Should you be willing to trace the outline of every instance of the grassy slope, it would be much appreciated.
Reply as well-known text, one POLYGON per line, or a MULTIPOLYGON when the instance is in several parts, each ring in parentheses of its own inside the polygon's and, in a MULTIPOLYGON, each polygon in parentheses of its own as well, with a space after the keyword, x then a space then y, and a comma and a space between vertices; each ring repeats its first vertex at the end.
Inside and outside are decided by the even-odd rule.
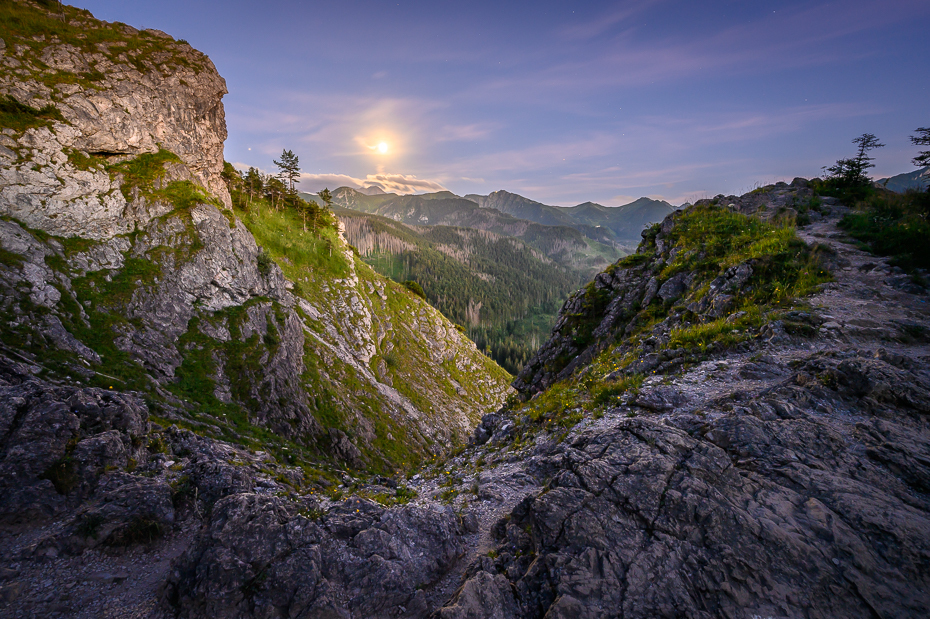
MULTIPOLYGON (((333 331, 350 343, 380 331, 387 334, 377 345, 367 369, 395 388, 428 416, 445 419, 449 412, 461 408, 462 400, 493 407, 493 393, 509 382, 511 376, 464 341, 458 346, 459 354, 449 355, 438 363, 429 343, 433 333, 444 331, 439 315, 403 286, 384 279, 351 253, 330 225, 304 232, 302 220, 289 210, 274 210, 261 201, 253 201, 250 211, 236 211, 261 246, 295 284, 294 293, 308 301, 320 314, 320 318, 304 315, 306 322, 323 340, 332 339, 333 331), (366 324, 364 313, 352 312, 346 300, 356 294, 363 303, 372 308, 371 324, 366 324)), ((341 361, 331 349, 312 336, 306 339, 304 382, 312 397, 317 419, 324 427, 339 429, 350 435, 371 435, 372 449, 365 453, 375 469, 411 468, 434 449, 431 439, 419 433, 414 425, 393 417, 384 410, 383 397, 359 369, 341 361)), ((466 438, 464 430, 451 441, 456 443, 466 438)), ((445 338, 459 338, 446 330, 445 338)), ((472 415, 471 423, 477 422, 479 415, 472 415)))
POLYGON ((516 373, 553 326, 558 310, 566 297, 583 281, 580 273, 570 271, 547 260, 536 251, 511 238, 484 234, 468 229, 440 226, 411 227, 389 219, 350 211, 339 211, 340 217, 350 225, 349 240, 367 249, 362 258, 378 272, 398 282, 413 280, 422 286, 430 303, 452 321, 463 326, 474 341, 509 372, 516 373), (399 242, 392 246, 384 240, 386 236, 399 242), (468 310, 481 303, 480 312, 468 310), (480 321, 473 320, 477 312, 480 321))

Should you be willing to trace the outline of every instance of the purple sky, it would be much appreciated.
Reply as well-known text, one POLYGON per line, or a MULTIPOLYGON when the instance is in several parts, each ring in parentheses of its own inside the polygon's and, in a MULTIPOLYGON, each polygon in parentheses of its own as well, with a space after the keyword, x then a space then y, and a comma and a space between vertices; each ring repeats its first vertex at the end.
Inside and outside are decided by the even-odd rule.
POLYGON ((444 187, 460 195, 506 189, 549 204, 569 205, 588 200, 615 206, 647 194, 677 203, 723 193, 740 193, 776 180, 816 176, 823 166, 854 153, 853 138, 864 132, 874 133, 888 146, 876 152, 875 177, 910 171, 916 150, 907 139, 916 127, 930 126, 930 3, 925 0, 765 1, 492 2, 431 0, 421 2, 180 0, 141 1, 78 0, 101 19, 163 30, 207 53, 228 82, 226 160, 273 171, 272 161, 287 147, 300 156, 305 191, 376 181, 389 189, 426 192, 444 187))

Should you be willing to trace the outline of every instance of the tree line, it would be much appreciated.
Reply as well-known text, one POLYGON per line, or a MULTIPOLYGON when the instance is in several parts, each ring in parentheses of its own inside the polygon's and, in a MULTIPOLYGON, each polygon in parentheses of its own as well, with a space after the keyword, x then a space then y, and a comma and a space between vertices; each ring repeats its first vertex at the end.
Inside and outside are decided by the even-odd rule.
POLYGON ((272 161, 278 169, 278 174, 266 174, 254 167, 249 167, 247 171, 238 171, 227 161, 224 166, 223 176, 230 190, 235 206, 249 213, 258 199, 265 201, 275 210, 292 209, 301 217, 304 233, 308 228, 308 222, 311 230, 316 229, 325 218, 321 217, 322 211, 331 208, 332 198, 331 192, 326 187, 317 194, 324 205, 322 206, 314 200, 304 200, 298 193, 296 185, 300 177, 299 157, 288 149, 284 149, 280 158, 272 161))

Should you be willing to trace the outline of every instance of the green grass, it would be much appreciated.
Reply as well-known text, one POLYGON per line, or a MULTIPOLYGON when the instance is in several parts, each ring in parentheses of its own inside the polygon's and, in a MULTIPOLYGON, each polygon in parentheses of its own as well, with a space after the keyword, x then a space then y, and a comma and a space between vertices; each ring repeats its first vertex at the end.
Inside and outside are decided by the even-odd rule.
POLYGON ((134 188, 147 194, 154 191, 154 184, 166 175, 164 164, 169 163, 181 163, 181 159, 173 153, 165 149, 159 149, 158 153, 145 153, 133 159, 107 166, 107 170, 113 178, 118 175, 122 177, 121 190, 126 200, 131 200, 134 188))
POLYGON ((0 263, 9 267, 18 268, 22 267, 24 260, 24 258, 20 255, 0 247, 0 263))
POLYGON ((635 253, 627 256, 615 263, 615 267, 621 267, 628 268, 637 266, 647 263, 652 256, 650 253, 635 253))
POLYGON ((275 261, 291 281, 300 282, 305 276, 343 278, 349 275, 349 266, 343 253, 340 249, 341 245, 332 215, 321 211, 319 218, 322 224, 319 228, 303 232, 303 222, 299 215, 289 209, 274 210, 263 200, 254 200, 249 211, 237 208, 236 213, 253 235, 266 257, 260 257, 259 269, 270 269, 270 260, 275 261))
POLYGON ((89 272, 82 278, 78 278, 73 282, 74 288, 84 290, 89 296, 93 296, 98 306, 117 309, 122 309, 131 299, 134 292, 140 287, 154 284, 156 279, 162 274, 161 266, 157 263, 145 258, 126 258, 123 267, 114 273, 107 271, 99 271, 89 272))
POLYGON ((666 347, 670 349, 700 349, 703 353, 711 344, 716 343, 724 347, 731 347, 749 339, 751 329, 760 327, 765 322, 761 309, 757 306, 753 306, 736 320, 730 320, 726 317, 695 325, 675 328, 671 332, 666 347))
POLYGON ((4 95, 0 100, 0 127, 13 129, 18 132, 22 132, 29 128, 50 126, 53 121, 66 122, 58 108, 51 104, 47 104, 41 108, 35 108, 20 102, 16 99, 9 95, 4 95))
POLYGON ((880 192, 857 204, 854 212, 847 214, 838 225, 852 236, 865 244, 869 250, 878 255, 892 257, 892 263, 906 270, 917 268, 930 269, 930 199, 930 192, 910 192, 902 195, 889 192, 880 192))
POLYGON ((60 305, 62 310, 59 314, 65 327, 76 337, 100 356, 101 362, 90 381, 95 387, 131 389, 147 392, 151 389, 150 379, 141 364, 115 345, 115 339, 128 328, 129 322, 123 315, 125 305, 131 297, 136 282, 156 275, 154 270, 136 261, 127 273, 117 272, 109 283, 102 272, 90 272, 85 277, 72 279, 72 287, 77 296, 77 301, 65 289, 60 289, 61 295, 60 305), (83 320, 81 306, 87 318, 83 320))
MULTIPOLYGON (((217 341, 203 334, 199 324, 207 317, 195 317, 191 319, 187 331, 179 340, 179 348, 183 356, 182 364, 176 371, 176 382, 169 386, 170 390, 183 397, 199 404, 199 412, 218 418, 225 418, 241 433, 253 433, 256 429, 250 420, 249 413, 258 413, 261 404, 253 396, 253 388, 262 382, 262 361, 274 352, 257 332, 244 339, 241 329, 249 307, 268 300, 256 299, 244 305, 228 308, 209 317, 210 322, 224 323, 230 332, 230 340, 226 342, 217 341), (213 378, 217 371, 216 354, 224 361, 224 373, 229 380, 233 397, 238 404, 228 404, 220 401, 215 395, 216 384, 213 378)), ((269 329, 274 329, 270 315, 266 325, 269 329)))
POLYGON ((181 67, 187 67, 197 72, 204 69, 199 63, 193 63, 177 53, 187 49, 177 42, 144 31, 137 34, 127 34, 120 23, 104 23, 94 20, 90 12, 64 4, 46 3, 45 9, 23 2, 0 2, 0 30, 9 50, 15 45, 26 45, 27 51, 19 57, 27 62, 26 66, 36 70, 36 78, 50 85, 65 83, 77 83, 91 88, 103 77, 95 68, 79 73, 52 71, 39 58, 43 49, 52 43, 64 43, 92 53, 103 53, 111 62, 129 64, 144 74, 156 70, 166 73, 181 67))
POLYGON ((679 272, 696 271, 700 280, 708 281, 730 267, 748 261, 754 271, 750 282, 751 291, 742 300, 745 306, 776 304, 808 294, 823 282, 830 281, 830 277, 819 261, 816 253, 798 238, 794 226, 789 223, 772 223, 737 213, 717 205, 702 205, 683 211, 668 237, 668 241, 680 250, 675 260, 664 268, 659 277, 664 280, 679 272))
POLYGON ((611 381, 606 381, 600 386, 595 389, 592 395, 594 404, 598 406, 611 406, 616 405, 622 396, 627 393, 637 393, 644 380, 644 376, 640 375, 633 375, 618 378, 611 381))
POLYGON ((85 155, 80 151, 73 149, 65 149, 69 162, 76 169, 84 171, 100 170, 105 168, 106 162, 105 158, 94 155, 85 155))

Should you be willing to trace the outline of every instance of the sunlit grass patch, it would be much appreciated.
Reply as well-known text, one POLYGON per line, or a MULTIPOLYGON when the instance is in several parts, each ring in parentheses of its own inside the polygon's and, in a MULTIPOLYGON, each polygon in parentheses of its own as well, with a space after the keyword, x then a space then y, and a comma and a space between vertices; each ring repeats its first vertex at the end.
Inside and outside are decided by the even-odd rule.
POLYGON ((692 349, 697 348, 704 352, 711 343, 718 343, 725 347, 731 347, 749 339, 749 330, 764 324, 764 318, 760 308, 754 305, 743 312, 734 320, 727 317, 717 319, 706 323, 673 329, 670 334, 667 347, 671 349, 680 348, 692 349))
POLYGON ((275 261, 289 279, 298 282, 310 274, 343 278, 349 275, 350 269, 335 227, 328 218, 333 217, 325 213, 320 214, 324 226, 304 232, 301 218, 289 209, 274 210, 262 201, 255 201, 249 211, 237 210, 237 214, 269 257, 275 261))

